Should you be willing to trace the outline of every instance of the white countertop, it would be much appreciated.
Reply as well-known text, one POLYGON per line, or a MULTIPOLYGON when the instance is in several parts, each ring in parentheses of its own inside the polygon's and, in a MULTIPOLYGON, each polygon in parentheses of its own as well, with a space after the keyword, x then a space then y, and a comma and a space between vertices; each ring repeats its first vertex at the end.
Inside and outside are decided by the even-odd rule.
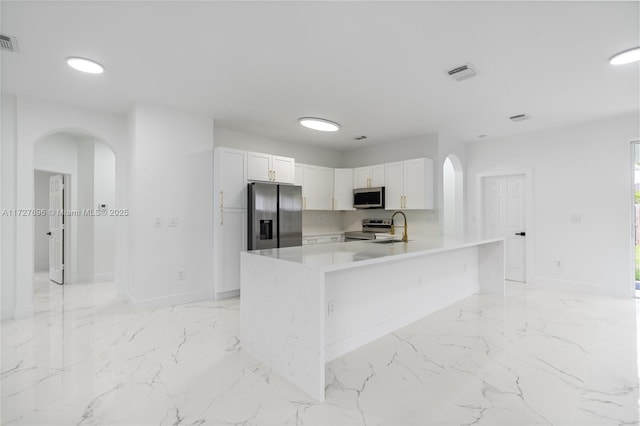
POLYGON ((503 238, 465 235, 467 236, 433 237, 418 237, 406 243, 399 241, 385 244, 378 243, 374 240, 324 244, 250 251, 247 253, 300 264, 328 271, 338 270, 395 260, 402 258, 426 255, 485 244, 504 240, 503 238))

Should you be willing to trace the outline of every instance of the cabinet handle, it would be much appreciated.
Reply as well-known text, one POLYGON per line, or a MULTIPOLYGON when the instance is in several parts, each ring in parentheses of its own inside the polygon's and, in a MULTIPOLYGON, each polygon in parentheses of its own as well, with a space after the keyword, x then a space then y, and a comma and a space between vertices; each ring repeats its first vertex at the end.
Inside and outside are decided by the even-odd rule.
POLYGON ((369 189, 372 185, 372 180, 371 178, 367 178, 367 187, 369 187, 369 189))
POLYGON ((306 208, 307 204, 306 201, 306 197, 303 197, 303 210, 306 210, 307 206, 306 208))
POLYGON ((221 207, 220 212, 220 224, 222 227, 223 223, 223 210, 221 207))
POLYGON ((335 210, 335 198, 332 198, 331 201, 332 210, 335 210))
POLYGON ((224 204, 223 201, 223 191, 220 191, 220 208, 222 209, 224 204))

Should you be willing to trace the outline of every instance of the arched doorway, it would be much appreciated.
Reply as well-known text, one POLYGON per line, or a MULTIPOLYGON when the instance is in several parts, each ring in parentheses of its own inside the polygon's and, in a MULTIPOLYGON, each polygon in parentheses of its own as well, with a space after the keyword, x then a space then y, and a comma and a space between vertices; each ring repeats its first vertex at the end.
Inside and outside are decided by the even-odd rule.
POLYGON ((456 155, 452 154, 447 156, 443 164, 443 235, 449 235, 464 234, 464 181, 463 170, 462 163, 456 155))
POLYGON ((116 205, 116 155, 110 145, 86 130, 76 129, 66 129, 49 132, 34 144, 34 207, 40 211, 47 209, 48 215, 34 217, 34 290, 51 281, 61 284, 113 281, 115 277, 116 216, 111 213, 116 205), (65 182, 61 193, 63 209, 54 213, 50 208, 52 183, 58 179, 65 182), (60 241, 63 257, 53 255, 58 252, 51 228, 57 220, 64 224, 60 241), (62 258, 62 273, 55 273, 58 267, 62 258))

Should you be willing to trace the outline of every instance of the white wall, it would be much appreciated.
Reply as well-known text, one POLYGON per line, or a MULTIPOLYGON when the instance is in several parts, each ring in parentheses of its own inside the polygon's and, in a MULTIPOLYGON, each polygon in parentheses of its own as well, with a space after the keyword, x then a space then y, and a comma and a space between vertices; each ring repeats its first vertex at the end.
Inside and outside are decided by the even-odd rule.
POLYGON ((356 167, 381 164, 422 157, 428 157, 435 161, 438 157, 438 133, 428 134, 387 143, 375 145, 344 152, 341 156, 341 167, 356 167))
POLYGON ((134 259, 131 282, 126 291, 127 296, 137 309, 171 305, 211 297, 213 277, 212 264, 213 253, 212 228, 213 206, 213 122, 212 118, 156 106, 137 104, 129 115, 132 156, 130 190, 132 214, 129 227, 136 230, 129 242, 134 259), (177 217, 178 227, 169 227, 169 217, 177 217), (185 280, 178 280, 178 271, 185 271, 185 280), (155 227, 155 218, 161 218, 162 226, 155 227))
MULTIPOLYGON (((116 216, 109 215, 95 217, 93 223, 94 254, 93 281, 97 282, 114 280, 115 274, 116 232, 116 216)), ((105 144, 99 141, 95 141, 94 148, 94 170, 93 209, 98 209, 101 204, 106 204, 108 209, 114 209, 116 205, 116 158, 112 150, 105 144)))
POLYGON ((471 230, 478 231, 474 210, 476 203, 476 175, 481 172, 531 168, 533 176, 533 229, 527 229, 527 238, 533 238, 533 271, 534 283, 558 286, 577 286, 585 290, 629 297, 633 295, 632 284, 631 210, 632 190, 631 154, 630 141, 639 137, 639 118, 637 113, 609 119, 468 145, 467 156, 467 187, 469 212, 468 223, 471 230), (580 216, 580 222, 571 221, 575 215, 580 216), (562 263, 559 268, 555 266, 556 259, 562 263))
MULTIPOLYGON (((81 130, 109 143, 117 155, 117 204, 121 205, 127 197, 126 119, 120 115, 74 107, 25 96, 2 95, 2 187, 3 191, 2 198, 3 208, 34 208, 34 149, 36 142, 50 134, 68 130, 81 130)), ((33 288, 34 248, 33 243, 34 221, 31 216, 2 221, 2 252, 1 265, 3 317, 23 318, 33 315, 33 288)), ((124 245, 117 250, 116 285, 121 288, 127 267, 127 247, 124 245)), ((119 219, 117 226, 118 241, 124 241, 126 236, 126 222, 119 219)))
POLYGON ((250 151, 266 153, 274 155, 286 156, 295 158, 296 162, 316 165, 328 167, 339 167, 341 160, 343 154, 336 151, 311 147, 307 145, 290 143, 270 139, 257 135, 250 134, 216 126, 214 133, 215 147, 226 147, 250 151))
MULTIPOLYGON (((81 141, 77 144, 78 166, 77 183, 78 201, 75 208, 81 211, 95 208, 93 204, 94 196, 94 144, 92 140, 90 141, 81 141)), ((76 237, 77 249, 77 281, 85 283, 89 282, 93 282, 94 266, 94 217, 87 215, 81 215, 76 218, 77 222, 77 232, 76 237)))
MULTIPOLYGON (((2 93, 0 99, 0 135, 2 143, 0 147, 0 173, 1 177, 0 206, 3 210, 16 208, 17 198, 16 176, 17 166, 17 131, 16 124, 17 106, 15 97, 2 93)), ((16 218, 11 216, 0 216, 0 277, 1 319, 13 318, 16 304, 16 290, 15 285, 16 271, 15 267, 16 261, 16 218)))

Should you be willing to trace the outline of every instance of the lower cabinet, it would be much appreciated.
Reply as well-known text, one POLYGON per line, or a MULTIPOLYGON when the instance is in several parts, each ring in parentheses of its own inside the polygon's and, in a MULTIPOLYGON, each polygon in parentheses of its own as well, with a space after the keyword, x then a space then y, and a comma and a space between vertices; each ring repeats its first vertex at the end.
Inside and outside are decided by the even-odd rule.
POLYGON ((322 244, 336 242, 344 242, 344 234, 329 234, 327 235, 309 236, 303 237, 303 245, 307 245, 322 244))
POLYGON ((219 298, 235 296, 240 288, 240 253, 247 249, 247 209, 229 209, 217 212, 217 218, 216 228, 217 234, 214 240, 216 243, 214 254, 214 297, 219 298))

